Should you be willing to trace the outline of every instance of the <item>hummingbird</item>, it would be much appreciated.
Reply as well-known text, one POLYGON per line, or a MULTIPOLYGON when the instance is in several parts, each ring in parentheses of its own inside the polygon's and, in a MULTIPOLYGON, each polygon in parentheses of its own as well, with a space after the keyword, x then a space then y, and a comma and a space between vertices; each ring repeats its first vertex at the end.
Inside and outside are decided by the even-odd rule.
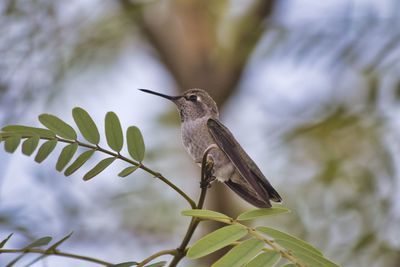
POLYGON ((206 150, 214 145, 215 149, 210 149, 208 155, 213 163, 211 172, 214 179, 224 183, 233 191, 243 199, 249 203, 259 208, 268 208, 272 207, 270 200, 277 202, 281 202, 282 198, 269 182, 255 163, 237 141, 227 127, 222 124, 219 119, 219 112, 216 103, 207 92, 201 89, 190 89, 178 96, 170 96, 146 89, 138 89, 144 92, 165 98, 173 102, 179 110, 181 122, 181 135, 184 147, 195 162, 201 166, 203 156, 206 150))

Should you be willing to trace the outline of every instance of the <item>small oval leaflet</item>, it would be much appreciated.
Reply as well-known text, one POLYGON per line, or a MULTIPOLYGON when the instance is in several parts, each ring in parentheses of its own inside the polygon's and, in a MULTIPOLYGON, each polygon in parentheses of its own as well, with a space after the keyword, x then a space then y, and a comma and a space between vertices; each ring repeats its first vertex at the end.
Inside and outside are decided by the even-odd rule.
POLYGON ((208 219, 220 221, 222 220, 225 221, 232 221, 233 219, 224 214, 210 210, 198 209, 194 209, 190 210, 185 210, 180 213, 185 216, 190 216, 204 219, 208 219))
POLYGON ((108 112, 105 117, 105 131, 107 142, 110 148, 117 152, 120 152, 123 146, 123 134, 121 125, 117 115, 113 112, 108 112))
POLYGON ((5 138, 4 144, 4 148, 6 152, 11 153, 15 152, 15 151, 18 147, 21 141, 21 136, 19 135, 15 135, 7 138, 5 138))
POLYGON ((58 248, 58 247, 72 236, 73 232, 70 233, 50 246, 47 250, 50 250, 58 248))
POLYGON ((55 140, 49 140, 42 144, 37 153, 34 160, 38 163, 40 163, 45 160, 54 149, 56 147, 57 143, 57 141, 55 140))
POLYGON ((192 247, 189 248, 187 255, 190 259, 194 259, 202 257, 207 255, 222 248, 231 244, 239 239, 243 237, 248 233, 247 229, 243 226, 239 225, 230 225, 221 228, 203 237, 194 243, 192 247))
POLYGON ((282 207, 273 207, 271 208, 266 208, 256 209, 245 212, 241 214, 237 217, 237 220, 241 221, 250 220, 261 217, 269 216, 286 213, 290 212, 290 210, 282 207))
POLYGON ((276 240, 285 240, 296 243, 301 246, 308 250, 312 251, 312 252, 322 256, 322 253, 316 248, 310 244, 296 237, 275 229, 267 227, 257 227, 256 230, 265 234, 266 234, 276 240))
POLYGON ((120 177, 125 177, 129 175, 139 168, 138 166, 131 166, 129 167, 128 167, 121 171, 118 175, 120 177))
POLYGON ((93 120, 88 113, 88 112, 83 109, 79 107, 75 107, 72 111, 72 114, 75 121, 83 137, 89 142, 93 144, 98 144, 100 140, 100 135, 96 125, 93 120))
POLYGON ((304 247, 299 244, 299 243, 286 240, 283 240, 275 239, 276 243, 289 250, 298 258, 305 262, 308 266, 313 267, 339 267, 338 265, 325 258, 319 254, 315 253, 315 252, 304 247))
POLYGON ((77 139, 77 135, 74 129, 69 125, 62 120, 55 116, 50 114, 42 114, 40 115, 39 116, 39 120, 44 126, 52 131, 57 135, 63 138, 69 139, 71 140, 75 140, 77 139))
POLYGON ((233 248, 216 262, 211 267, 240 267, 242 266, 254 257, 261 251, 264 246, 264 242, 256 239, 250 239, 242 242, 238 245, 233 248))
POLYGON ((22 147, 22 153, 28 156, 32 155, 35 150, 37 147, 39 143, 39 136, 33 136, 29 138, 28 138, 23 142, 22 147))
POLYGON ((65 176, 69 176, 75 172, 87 162, 91 157, 94 154, 95 150, 89 150, 84 152, 80 155, 78 157, 65 171, 64 174, 65 176))
POLYGON ((78 148, 78 144, 77 143, 73 143, 64 147, 60 154, 56 164, 56 170, 60 172, 61 172, 70 161, 76 152, 78 148))
POLYGON ((144 142, 143 137, 138 127, 134 126, 130 126, 127 130, 127 134, 126 139, 127 137, 128 151, 129 153, 133 159, 139 161, 139 162, 143 161, 145 152, 145 146, 144 142))
POLYGON ((45 246, 49 244, 51 242, 52 238, 53 237, 47 236, 45 237, 43 237, 36 240, 30 244, 25 247, 25 249, 35 248, 36 247, 45 246))
POLYGON ((10 239, 13 235, 13 233, 12 233, 8 235, 5 239, 0 242, 0 248, 3 248, 4 246, 10 239))
POLYGON ((55 134, 51 131, 47 129, 40 128, 34 127, 25 126, 21 125, 8 125, 4 127, 3 126, 2 131, 6 132, 10 132, 19 133, 22 135, 24 134, 31 135, 37 135, 41 137, 48 138, 54 138, 55 136, 55 134))
POLYGON ((83 180, 87 181, 96 176, 109 166, 109 165, 113 163, 116 158, 114 157, 110 157, 102 160, 94 167, 88 172, 84 175, 83 180))
POLYGON ((279 253, 275 251, 267 251, 269 252, 264 252, 260 254, 244 266, 245 267, 261 267, 259 266, 267 267, 271 267, 275 265, 279 260, 281 257, 280 253, 279 253))

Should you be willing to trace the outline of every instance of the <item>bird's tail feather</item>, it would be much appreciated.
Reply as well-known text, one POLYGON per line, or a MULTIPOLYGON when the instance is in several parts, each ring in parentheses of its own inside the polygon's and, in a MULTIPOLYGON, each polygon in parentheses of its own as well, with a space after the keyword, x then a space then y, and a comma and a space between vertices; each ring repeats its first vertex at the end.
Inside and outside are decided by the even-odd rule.
POLYGON ((259 198, 257 194, 256 193, 245 186, 238 183, 236 183, 230 180, 226 181, 225 180, 225 184, 242 198, 246 201, 255 206, 259 208, 268 208, 272 207, 272 206, 268 198, 264 199, 259 198))
POLYGON ((270 199, 275 202, 282 202, 282 199, 278 192, 276 191, 268 181, 269 180, 263 179, 259 179, 258 181, 267 192, 270 199))

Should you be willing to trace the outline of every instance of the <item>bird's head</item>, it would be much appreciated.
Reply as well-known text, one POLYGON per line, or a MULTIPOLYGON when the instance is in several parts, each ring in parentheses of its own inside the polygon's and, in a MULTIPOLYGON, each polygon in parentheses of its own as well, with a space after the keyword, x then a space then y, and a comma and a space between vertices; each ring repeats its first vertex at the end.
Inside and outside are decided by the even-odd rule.
POLYGON ((215 102, 207 92, 201 89, 190 89, 186 91, 180 96, 170 96, 149 90, 145 89, 138 89, 144 92, 156 95, 170 100, 175 103, 177 107, 180 112, 181 120, 182 122, 186 121, 195 120, 199 118, 215 118, 219 115, 217 106, 215 102))

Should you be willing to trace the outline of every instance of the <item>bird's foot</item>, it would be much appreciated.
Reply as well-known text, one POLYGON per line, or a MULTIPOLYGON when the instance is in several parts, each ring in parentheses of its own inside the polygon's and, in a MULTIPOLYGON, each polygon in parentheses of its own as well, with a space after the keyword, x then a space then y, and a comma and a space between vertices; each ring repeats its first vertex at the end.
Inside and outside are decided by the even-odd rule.
POLYGON ((217 178, 213 176, 209 176, 211 177, 208 177, 200 182, 200 188, 204 189, 207 188, 211 188, 211 183, 215 181, 216 179, 217 178))

